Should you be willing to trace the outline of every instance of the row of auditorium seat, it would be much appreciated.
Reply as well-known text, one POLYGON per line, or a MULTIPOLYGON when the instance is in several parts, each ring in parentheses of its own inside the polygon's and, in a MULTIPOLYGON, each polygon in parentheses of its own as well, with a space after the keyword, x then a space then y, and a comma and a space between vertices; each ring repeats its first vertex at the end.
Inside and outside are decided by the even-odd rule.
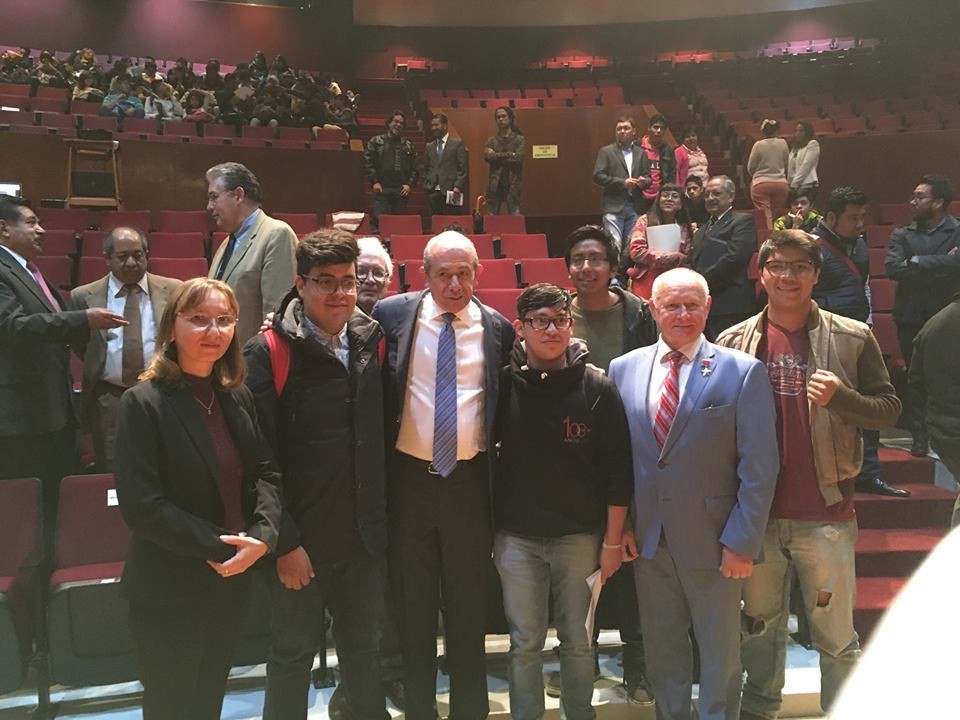
MULTIPOLYGON (((0 481, 0 565, 0 695, 23 686, 28 661, 41 659, 34 655, 35 641, 45 638, 47 647, 46 666, 40 673, 40 695, 49 694, 49 683, 71 686, 105 685, 136 680, 135 665, 127 625, 127 602, 121 597, 119 584, 131 536, 121 516, 112 475, 80 475, 63 478, 59 491, 59 511, 53 534, 53 548, 44 549, 40 482, 34 478, 0 481), (45 555, 53 559, 50 577, 40 571, 45 555)), ((269 643, 269 603, 266 589, 258 581, 234 661, 235 666, 264 663, 269 643)))
POLYGON ((448 107, 463 109, 483 109, 506 105, 516 109, 587 107, 610 105, 621 105, 625 103, 624 96, 622 88, 605 90, 602 94, 577 94, 570 98, 551 97, 545 98, 518 98, 506 100, 492 99, 488 100, 471 98, 453 99, 440 98, 427 101, 429 107, 433 109, 448 107))
MULTIPOLYGON (((42 255, 35 258, 35 262, 48 282, 59 288, 66 298, 69 289, 95 281, 105 276, 108 271, 103 257, 86 256, 78 258, 42 255)), ((205 257, 168 257, 150 257, 150 271, 158 275, 184 280, 207 275, 209 266, 208 261, 205 257)))
POLYGON ((153 119, 103 117, 95 114, 40 112, 31 112, 20 110, 0 110, 0 129, 18 133, 47 134, 76 137, 79 130, 104 130, 111 133, 119 133, 126 138, 170 142, 296 149, 340 150, 347 147, 349 140, 347 133, 340 129, 320 129, 315 139, 309 127, 273 127, 179 121, 164 121, 153 119))

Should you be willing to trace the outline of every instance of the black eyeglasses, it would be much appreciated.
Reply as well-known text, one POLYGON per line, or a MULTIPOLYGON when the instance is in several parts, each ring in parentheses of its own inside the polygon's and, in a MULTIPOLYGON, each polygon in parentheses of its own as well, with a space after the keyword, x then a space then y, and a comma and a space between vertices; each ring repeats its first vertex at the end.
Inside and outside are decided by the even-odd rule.
POLYGON ((536 331, 545 331, 552 324, 558 330, 565 330, 571 327, 573 320, 572 316, 566 315, 555 317, 545 317, 539 316, 524 318, 522 322, 529 325, 536 331))
POLYGON ((346 277, 339 279, 327 276, 314 277, 305 275, 300 275, 304 280, 311 281, 316 284, 317 292, 321 294, 334 294, 339 290, 346 294, 356 294, 358 285, 357 277, 346 277))

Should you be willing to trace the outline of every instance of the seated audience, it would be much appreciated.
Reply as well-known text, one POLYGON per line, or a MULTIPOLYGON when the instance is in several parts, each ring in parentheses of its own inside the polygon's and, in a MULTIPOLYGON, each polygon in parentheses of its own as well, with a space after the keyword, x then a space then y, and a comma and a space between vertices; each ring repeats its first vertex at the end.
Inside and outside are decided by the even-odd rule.
POLYGON ((144 118, 144 105, 139 96, 131 90, 131 80, 127 77, 122 77, 116 84, 116 91, 105 96, 98 113, 103 116, 111 116, 121 118, 144 118))
POLYGON ((183 121, 185 113, 184 108, 174 96, 172 85, 162 81, 156 82, 154 94, 148 94, 144 109, 145 117, 151 119, 155 118, 167 121, 183 121))
POLYGON ((98 84, 99 79, 95 73, 91 71, 84 71, 78 77, 72 92, 72 99, 75 101, 93 101, 102 102, 105 96, 105 94, 98 84))
POLYGON ((817 189, 808 188, 802 189, 791 189, 787 197, 787 203, 788 213, 777 218, 773 225, 774 230, 798 229, 810 233, 814 232, 822 217, 814 208, 812 204, 817 189))

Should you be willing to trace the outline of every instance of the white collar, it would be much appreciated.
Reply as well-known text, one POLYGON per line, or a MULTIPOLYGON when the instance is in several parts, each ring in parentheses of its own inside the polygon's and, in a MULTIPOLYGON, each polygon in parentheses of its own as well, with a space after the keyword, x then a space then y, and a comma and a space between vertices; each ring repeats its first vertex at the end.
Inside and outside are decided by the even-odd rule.
POLYGON ((8 246, 4 245, 0 245, 3 249, 7 252, 25 269, 27 268, 28 261, 21 255, 12 249, 8 246))
MULTIPOLYGON (((124 285, 111 271, 108 275, 108 297, 117 297, 124 285)), ((144 274, 140 281, 136 284, 140 287, 144 294, 148 294, 148 290, 147 273, 144 274)))
MULTIPOLYGON (((423 299, 421 312, 426 320, 432 322, 441 318, 446 312, 439 307, 428 290, 423 299)), ((455 314, 455 318, 461 321, 467 325, 471 325, 481 321, 481 313, 478 305, 471 299, 466 306, 455 314)))
MULTIPOLYGON (((697 339, 683 347, 677 349, 684 357, 686 361, 692 363, 698 354, 705 337, 701 334, 697 339)), ((661 337, 658 341, 655 357, 655 362, 661 364, 665 362, 666 355, 674 350, 661 337)))

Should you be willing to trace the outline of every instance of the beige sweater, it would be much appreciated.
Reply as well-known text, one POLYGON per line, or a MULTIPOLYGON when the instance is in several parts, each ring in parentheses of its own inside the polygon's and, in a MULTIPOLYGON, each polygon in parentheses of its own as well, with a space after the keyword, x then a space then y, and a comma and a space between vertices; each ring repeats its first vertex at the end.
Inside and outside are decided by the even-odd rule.
POLYGON ((756 142, 753 146, 747 164, 747 171, 752 177, 752 184, 763 182, 786 182, 789 157, 789 147, 784 139, 777 137, 775 138, 765 138, 756 142))

